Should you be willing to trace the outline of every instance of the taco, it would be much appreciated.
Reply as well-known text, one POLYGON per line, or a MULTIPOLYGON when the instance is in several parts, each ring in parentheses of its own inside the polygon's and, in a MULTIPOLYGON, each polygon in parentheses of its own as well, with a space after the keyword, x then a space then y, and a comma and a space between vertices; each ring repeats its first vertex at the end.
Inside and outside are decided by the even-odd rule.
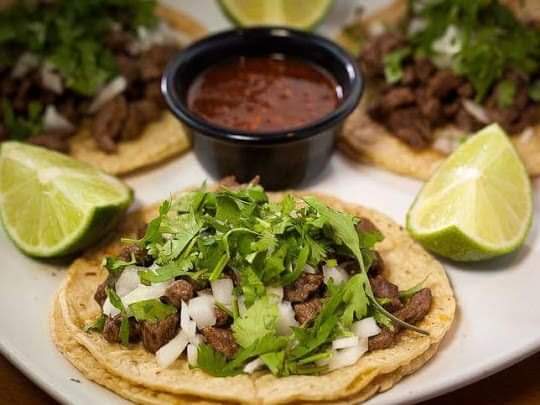
POLYGON ((464 139, 486 125, 497 121, 508 133, 532 176, 540 175, 540 25, 540 7, 536 1, 505 1, 493 0, 478 2, 397 0, 375 14, 358 19, 345 29, 340 37, 340 42, 359 55, 359 61, 367 83, 367 91, 361 104, 346 122, 339 144, 341 150, 355 159, 366 161, 394 172, 427 180, 441 163, 464 139))
POLYGON ((195 21, 175 10, 159 5, 153 0, 120 1, 102 0, 83 3, 65 0, 45 1, 24 0, 0 9, 0 23, 6 34, 0 36, 0 140, 20 140, 66 153, 112 174, 122 174, 157 163, 180 153, 189 147, 189 141, 183 127, 168 113, 160 91, 160 78, 166 63, 185 43, 204 34, 205 30, 195 21))
POLYGON ((261 403, 361 401, 389 388, 432 358, 453 321, 455 308, 454 296, 442 266, 413 241, 399 225, 373 210, 347 204, 325 195, 266 193, 260 186, 253 185, 183 192, 170 201, 132 214, 104 246, 94 249, 73 263, 55 302, 51 324, 56 345, 77 368, 94 381, 137 403, 153 402, 147 398, 159 398, 164 402, 223 401, 261 403))

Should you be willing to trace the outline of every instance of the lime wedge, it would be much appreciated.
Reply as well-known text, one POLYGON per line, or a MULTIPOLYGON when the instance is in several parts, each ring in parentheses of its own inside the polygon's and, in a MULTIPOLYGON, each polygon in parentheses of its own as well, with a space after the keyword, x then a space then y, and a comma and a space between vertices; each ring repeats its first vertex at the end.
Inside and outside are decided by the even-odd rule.
POLYGON ((478 132, 457 149, 441 166, 420 192, 407 215, 407 227, 410 233, 429 250, 457 261, 474 261, 490 258, 511 252, 523 244, 532 221, 532 195, 530 181, 524 166, 507 136, 498 125, 494 124, 478 132))
POLYGON ((4 142, 0 151, 0 215, 6 231, 17 246, 24 252, 31 256, 47 258, 62 256, 78 251, 95 242, 115 225, 119 217, 128 207, 132 201, 132 191, 116 178, 102 173, 88 165, 61 154, 37 147, 15 142, 4 142))
POLYGON ((289 26, 294 28, 308 30, 314 28, 328 12, 334 0, 227 0, 220 0, 219 3, 226 14, 233 23, 242 26, 269 25, 282 25, 289 26))

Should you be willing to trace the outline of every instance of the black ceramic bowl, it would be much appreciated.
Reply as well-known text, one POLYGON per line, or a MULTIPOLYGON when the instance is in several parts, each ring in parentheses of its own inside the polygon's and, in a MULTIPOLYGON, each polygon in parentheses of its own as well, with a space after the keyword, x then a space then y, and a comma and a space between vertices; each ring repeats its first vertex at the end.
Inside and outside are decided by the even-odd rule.
POLYGON ((180 53, 169 63, 162 80, 162 91, 169 107, 178 118, 191 129, 192 142, 195 153, 203 167, 215 178, 233 175, 241 182, 246 182, 259 174, 262 185, 269 189, 282 189, 295 186, 320 174, 328 162, 335 144, 337 132, 344 120, 358 104, 363 88, 363 81, 355 62, 344 50, 334 43, 317 35, 279 27, 263 27, 247 29, 237 29, 219 33, 197 42, 180 53), (302 127, 267 133, 252 133, 220 127, 206 121, 189 110, 186 101, 188 90, 197 76, 210 66, 236 56, 262 56, 276 54, 299 58, 322 68, 332 75, 343 92, 342 101, 335 110, 321 119, 302 127))

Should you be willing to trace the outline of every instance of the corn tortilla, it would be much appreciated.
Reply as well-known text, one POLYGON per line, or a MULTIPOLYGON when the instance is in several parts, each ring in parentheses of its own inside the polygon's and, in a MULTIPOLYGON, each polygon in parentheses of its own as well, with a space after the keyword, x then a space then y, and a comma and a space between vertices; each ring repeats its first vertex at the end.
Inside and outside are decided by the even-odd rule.
MULTIPOLYGON (((428 331, 431 336, 424 336, 408 331, 402 333, 396 345, 388 349, 370 352, 361 358, 355 365, 320 376, 296 376, 277 378, 265 372, 224 378, 212 377, 199 370, 190 370, 184 358, 177 360, 169 369, 161 369, 155 360, 155 356, 145 351, 140 344, 125 348, 121 345, 108 343, 99 333, 86 333, 81 329, 100 315, 100 308, 92 298, 97 286, 108 276, 101 266, 102 256, 117 253, 120 248, 118 235, 133 235, 136 229, 156 215, 156 206, 132 214, 119 228, 118 233, 102 246, 90 251, 74 262, 59 293, 58 300, 64 322, 65 332, 85 350, 85 354, 94 358, 104 371, 104 375, 113 375, 124 383, 178 396, 191 396, 218 401, 230 401, 248 403, 282 403, 360 401, 391 387, 403 377, 419 368, 435 353, 440 342, 452 324, 455 311, 455 302, 452 290, 442 266, 407 235, 404 229, 385 216, 375 211, 346 203, 328 196, 317 195, 321 200, 337 209, 349 211, 353 215, 367 217, 375 223, 386 237, 376 248, 384 259, 387 278, 402 289, 407 289, 428 277, 425 286, 432 289, 433 299, 432 308, 426 317, 418 326, 428 331)), ((117 389, 106 386, 124 397, 123 389, 117 389)), ((282 193, 270 194, 273 199, 282 198, 282 193)), ((92 380, 103 384, 95 375, 92 380)))
MULTIPOLYGON (((112 154, 108 154, 99 149, 92 135, 88 125, 83 124, 79 130, 70 140, 70 155, 79 160, 84 161, 108 173, 115 175, 121 175, 154 165, 178 155, 187 150, 191 146, 185 127, 181 124, 168 112, 164 111, 160 119, 148 125, 140 136, 133 140, 118 142, 118 152, 112 154)), ((192 40, 202 37, 206 34, 206 29, 190 17, 176 10, 161 5, 156 8, 156 15, 162 19, 179 32, 185 35, 187 39, 192 40)))
MULTIPOLYGON (((428 148, 420 150, 413 148, 393 135, 383 126, 370 119, 366 111, 367 105, 375 90, 368 86, 366 96, 357 108, 346 121, 338 143, 340 150, 352 159, 371 164, 399 174, 425 180, 429 179, 434 172, 447 156, 434 148, 428 148)), ((521 134, 514 134, 511 138, 531 177, 540 175, 540 125, 525 129, 521 134)), ((375 13, 364 18, 361 24, 381 23, 387 26, 396 26, 407 11, 407 0, 396 0, 375 13)), ((540 17, 540 4, 534 0, 502 0, 521 18, 540 17)), ((355 46, 348 41, 346 36, 342 35, 337 40, 349 49, 355 46)), ((439 131, 463 132, 452 126, 439 129, 439 131)))

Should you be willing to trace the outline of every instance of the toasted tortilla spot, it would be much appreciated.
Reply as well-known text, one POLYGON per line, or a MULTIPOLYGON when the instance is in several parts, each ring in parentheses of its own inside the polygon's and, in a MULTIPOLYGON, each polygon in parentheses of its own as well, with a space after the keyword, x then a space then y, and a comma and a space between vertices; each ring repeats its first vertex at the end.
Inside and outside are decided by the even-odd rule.
MULTIPOLYGON (((380 391, 387 390, 403 377, 419 368, 436 352, 438 345, 451 326, 455 311, 455 301, 451 287, 442 266, 409 237, 401 227, 387 217, 373 210, 342 202, 332 197, 316 194, 322 201, 336 209, 343 210, 360 217, 368 217, 383 233, 386 239, 376 246, 385 263, 386 277, 402 289, 410 288, 428 277, 425 286, 432 290, 433 298, 432 308, 426 317, 417 325, 429 332, 429 337, 409 331, 403 332, 395 346, 388 349, 370 352, 361 358, 355 365, 320 376, 294 376, 277 378, 268 373, 221 378, 212 377, 199 370, 190 369, 185 359, 180 357, 169 369, 160 369, 153 355, 144 350, 140 344, 125 348, 121 345, 108 343, 99 333, 85 333, 83 327, 100 316, 100 308, 92 298, 97 286, 108 276, 100 264, 104 255, 117 254, 120 248, 119 236, 133 235, 141 225, 156 216, 157 209, 156 205, 134 213, 123 222, 111 240, 90 251, 74 262, 59 293, 58 301, 64 323, 61 329, 82 347, 85 354, 97 362, 106 375, 112 376, 124 384, 142 387, 153 392, 167 393, 174 396, 192 396, 218 401, 236 401, 248 403, 327 402, 347 403, 362 401, 380 391), (83 277, 88 270, 98 272, 98 277, 83 277)), ((124 388, 107 385, 94 376, 94 380, 125 397, 124 388)), ((284 193, 268 193, 273 201, 283 197, 284 193)), ((80 368, 75 359, 74 366, 84 370, 84 363, 80 368)), ((308 193, 293 193, 300 197, 308 193)))
MULTIPOLYGON (((367 103, 365 98, 362 102, 346 121, 338 141, 338 147, 346 155, 354 160, 374 165, 395 173, 424 180, 428 180, 439 166, 447 158, 444 154, 434 148, 418 149, 413 148, 393 135, 383 126, 370 119, 366 112, 367 103)), ((514 134, 511 139, 531 176, 540 176, 540 124, 527 129, 520 134, 514 134), (533 132, 526 135, 527 140, 523 141, 528 130, 533 132)), ((378 21, 388 26, 394 26, 400 21, 407 9, 407 0, 396 0, 390 4, 365 18, 361 21, 366 24, 378 21)), ((518 17, 526 19, 535 18, 540 18, 540 5, 534 0, 502 0, 514 11, 518 17)), ((351 49, 351 44, 347 42, 346 37, 342 34, 337 40, 351 49)), ((455 129, 450 127, 441 130, 455 129)))

